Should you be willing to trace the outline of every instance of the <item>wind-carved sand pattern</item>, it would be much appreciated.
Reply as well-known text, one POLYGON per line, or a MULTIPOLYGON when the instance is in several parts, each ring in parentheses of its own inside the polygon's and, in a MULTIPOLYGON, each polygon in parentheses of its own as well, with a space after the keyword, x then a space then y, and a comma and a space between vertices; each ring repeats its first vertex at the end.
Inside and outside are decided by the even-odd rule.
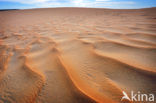
POLYGON ((156 94, 156 8, 132 10, 93 9, 91 8, 56 8, 50 9, 17 10, 11 11, 4 11, 0 12, 0 103, 93 103, 97 102, 102 103, 122 103, 121 99, 123 95, 122 90, 129 94, 131 90, 136 91, 140 91, 144 93, 151 93, 156 94))

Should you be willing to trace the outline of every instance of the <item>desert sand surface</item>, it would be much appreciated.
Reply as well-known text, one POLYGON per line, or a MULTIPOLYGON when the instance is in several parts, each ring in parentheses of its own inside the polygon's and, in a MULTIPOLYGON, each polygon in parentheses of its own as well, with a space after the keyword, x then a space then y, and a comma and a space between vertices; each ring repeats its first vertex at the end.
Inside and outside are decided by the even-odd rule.
POLYGON ((0 103, 124 103, 122 102, 130 103, 133 101, 120 101, 123 95, 122 91, 125 91, 129 95, 130 91, 145 93, 151 93, 156 94, 156 8, 136 9, 127 10, 123 9, 114 9, 80 8, 45 8, 41 9, 18 10, 6 11, 0 11, 0 103))

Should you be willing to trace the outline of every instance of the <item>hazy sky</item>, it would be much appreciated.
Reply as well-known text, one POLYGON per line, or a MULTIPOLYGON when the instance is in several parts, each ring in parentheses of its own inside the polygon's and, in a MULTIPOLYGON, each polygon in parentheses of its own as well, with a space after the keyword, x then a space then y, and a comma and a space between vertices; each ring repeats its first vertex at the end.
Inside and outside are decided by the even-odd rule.
POLYGON ((0 0, 0 9, 20 9, 35 8, 39 8, 56 7, 87 7, 104 8, 116 8, 123 9, 121 8, 125 9, 124 8, 126 9, 139 8, 156 7, 156 0, 0 0))

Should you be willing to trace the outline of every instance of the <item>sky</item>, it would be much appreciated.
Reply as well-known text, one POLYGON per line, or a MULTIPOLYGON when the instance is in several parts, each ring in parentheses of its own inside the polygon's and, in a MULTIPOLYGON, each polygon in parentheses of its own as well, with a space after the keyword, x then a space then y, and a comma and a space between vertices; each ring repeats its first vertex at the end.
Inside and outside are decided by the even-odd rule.
POLYGON ((41 8, 58 7, 84 7, 101 8, 105 8, 122 9, 130 9, 143 8, 156 7, 156 0, 0 0, 0 9, 26 9, 37 8, 41 8))

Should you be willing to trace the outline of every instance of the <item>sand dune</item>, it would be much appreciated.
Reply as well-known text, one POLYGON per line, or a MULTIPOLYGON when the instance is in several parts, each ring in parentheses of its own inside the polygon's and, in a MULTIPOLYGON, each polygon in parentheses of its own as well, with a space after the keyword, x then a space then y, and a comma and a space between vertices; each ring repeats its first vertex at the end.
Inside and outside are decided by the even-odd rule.
POLYGON ((121 101, 122 95, 123 97, 122 90, 129 94, 132 90, 135 92, 139 91, 143 93, 151 93, 156 94, 156 18, 156 8, 127 10, 80 8, 50 8, 46 9, 36 9, 24 10, 2 11, 0 13, 0 103, 98 103, 129 103, 133 101, 121 101))

